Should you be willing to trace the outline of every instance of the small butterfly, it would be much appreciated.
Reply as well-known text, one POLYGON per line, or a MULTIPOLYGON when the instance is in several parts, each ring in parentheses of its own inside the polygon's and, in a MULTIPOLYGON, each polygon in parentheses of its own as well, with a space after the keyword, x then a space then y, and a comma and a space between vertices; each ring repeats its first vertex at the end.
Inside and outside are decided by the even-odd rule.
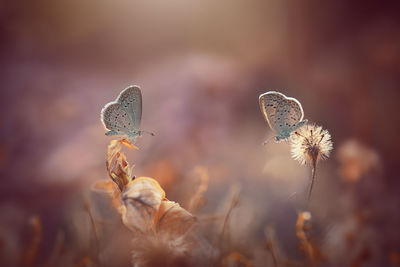
POLYGON ((287 97, 283 94, 275 91, 269 91, 259 96, 259 102, 261 110, 270 128, 276 132, 275 141, 278 142, 282 140, 290 138, 290 133, 306 123, 308 120, 303 120, 304 114, 302 107, 300 103, 297 99, 291 97, 287 97))
POLYGON ((149 132, 140 130, 141 117, 142 113, 142 96, 141 91, 139 86, 134 85, 126 88, 120 93, 116 100, 109 103, 105 105, 101 112, 101 120, 104 126, 108 132, 106 132, 106 136, 118 135, 129 138, 134 140, 144 132, 154 136, 154 133, 149 132))

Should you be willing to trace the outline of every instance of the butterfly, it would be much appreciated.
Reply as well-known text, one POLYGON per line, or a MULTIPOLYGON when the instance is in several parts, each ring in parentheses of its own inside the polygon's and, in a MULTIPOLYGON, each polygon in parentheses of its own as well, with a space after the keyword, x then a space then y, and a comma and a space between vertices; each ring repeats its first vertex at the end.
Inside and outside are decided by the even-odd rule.
POLYGON ((142 113, 142 94, 139 86, 134 85, 128 87, 121 91, 116 100, 105 105, 101 112, 101 120, 106 130, 109 130, 105 134, 108 136, 119 135, 134 140, 144 132, 154 136, 154 133, 146 131, 140 130, 140 126, 142 113))
POLYGON ((295 130, 306 123, 308 120, 303 120, 304 114, 301 104, 297 99, 291 97, 287 97, 283 94, 279 92, 273 91, 269 91, 264 93, 259 96, 259 102, 261 110, 270 128, 276 132, 275 141, 278 142, 282 140, 287 140, 290 136, 291 132, 295 130))

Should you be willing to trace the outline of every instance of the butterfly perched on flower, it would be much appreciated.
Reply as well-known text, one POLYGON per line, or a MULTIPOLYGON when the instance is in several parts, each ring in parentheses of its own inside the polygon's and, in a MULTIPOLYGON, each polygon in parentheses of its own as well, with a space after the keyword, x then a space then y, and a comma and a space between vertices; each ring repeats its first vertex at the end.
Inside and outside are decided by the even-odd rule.
POLYGON ((299 127, 305 124, 308 120, 303 120, 304 114, 301 104, 296 98, 288 97, 283 94, 279 92, 273 91, 269 91, 264 93, 259 96, 259 102, 261 110, 268 124, 272 130, 276 132, 275 141, 277 142, 288 139, 291 133, 299 127))
POLYGON ((139 86, 134 85, 128 87, 121 91, 116 100, 105 105, 101 112, 101 120, 104 126, 109 131, 105 133, 108 136, 116 135, 129 138, 134 140, 144 132, 154 136, 154 133, 141 130, 140 127, 142 112, 142 94, 139 86))

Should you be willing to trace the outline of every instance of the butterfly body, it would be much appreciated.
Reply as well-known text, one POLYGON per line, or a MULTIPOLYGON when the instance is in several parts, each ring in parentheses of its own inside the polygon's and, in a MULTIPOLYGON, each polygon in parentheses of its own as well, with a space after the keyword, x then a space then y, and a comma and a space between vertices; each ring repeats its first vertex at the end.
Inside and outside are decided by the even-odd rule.
MULTIPOLYGON (((112 136, 116 135, 128 137, 130 139, 136 139, 136 137, 141 136, 143 131, 140 130, 141 117, 142 113, 142 96, 140 88, 141 87, 133 85, 126 88, 120 93, 116 100, 109 103, 105 105, 101 112, 101 120, 104 126, 108 131, 106 134, 108 136, 112 136)), ((154 135, 154 134, 149 132, 149 134, 154 135)))
POLYGON ((275 141, 279 142, 283 140, 287 140, 292 132, 307 122, 307 120, 303 120, 304 114, 302 107, 300 103, 297 99, 291 97, 287 97, 283 94, 279 92, 273 91, 269 91, 259 96, 259 102, 261 110, 270 128, 276 132, 275 141))

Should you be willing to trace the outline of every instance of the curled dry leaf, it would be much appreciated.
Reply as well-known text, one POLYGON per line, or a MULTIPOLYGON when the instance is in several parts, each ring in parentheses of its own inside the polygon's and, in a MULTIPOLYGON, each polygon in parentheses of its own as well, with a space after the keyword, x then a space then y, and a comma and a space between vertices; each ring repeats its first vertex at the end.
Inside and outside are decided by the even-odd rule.
POLYGON ((139 177, 128 184, 126 188, 122 193, 122 198, 124 205, 122 212, 122 218, 125 225, 131 230, 136 233, 160 233, 162 232, 171 236, 180 236, 185 234, 193 225, 196 221, 196 218, 177 203, 165 199, 165 193, 156 180, 146 177, 139 177))
POLYGON ((117 184, 118 188, 122 191, 131 180, 132 174, 132 169, 129 165, 124 154, 120 152, 122 148, 122 144, 132 149, 139 149, 124 138, 120 140, 112 140, 109 145, 107 151, 107 157, 106 164, 108 173, 111 179, 117 184))
POLYGON ((138 149, 136 150, 140 149, 137 147, 128 140, 126 139, 122 139, 121 138, 120 143, 126 146, 131 149, 138 149))
POLYGON ((112 181, 108 179, 103 179, 95 182, 91 187, 91 194, 90 203, 96 218, 96 219, 107 220, 112 220, 116 215, 119 217, 118 211, 120 211, 122 205, 120 196, 121 192, 117 189, 117 185, 112 181))
POLYGON ((122 198, 124 205, 122 209, 122 219, 124 224, 132 231, 142 233, 154 232, 156 228, 154 228, 156 216, 162 201, 165 197, 165 193, 156 180, 146 177, 140 177, 128 183, 122 194, 122 198))
POLYGON ((155 219, 156 227, 156 232, 166 232, 172 235, 184 235, 194 224, 197 220, 194 216, 183 208, 177 203, 172 201, 162 201, 160 207, 158 211, 156 221, 155 219))

